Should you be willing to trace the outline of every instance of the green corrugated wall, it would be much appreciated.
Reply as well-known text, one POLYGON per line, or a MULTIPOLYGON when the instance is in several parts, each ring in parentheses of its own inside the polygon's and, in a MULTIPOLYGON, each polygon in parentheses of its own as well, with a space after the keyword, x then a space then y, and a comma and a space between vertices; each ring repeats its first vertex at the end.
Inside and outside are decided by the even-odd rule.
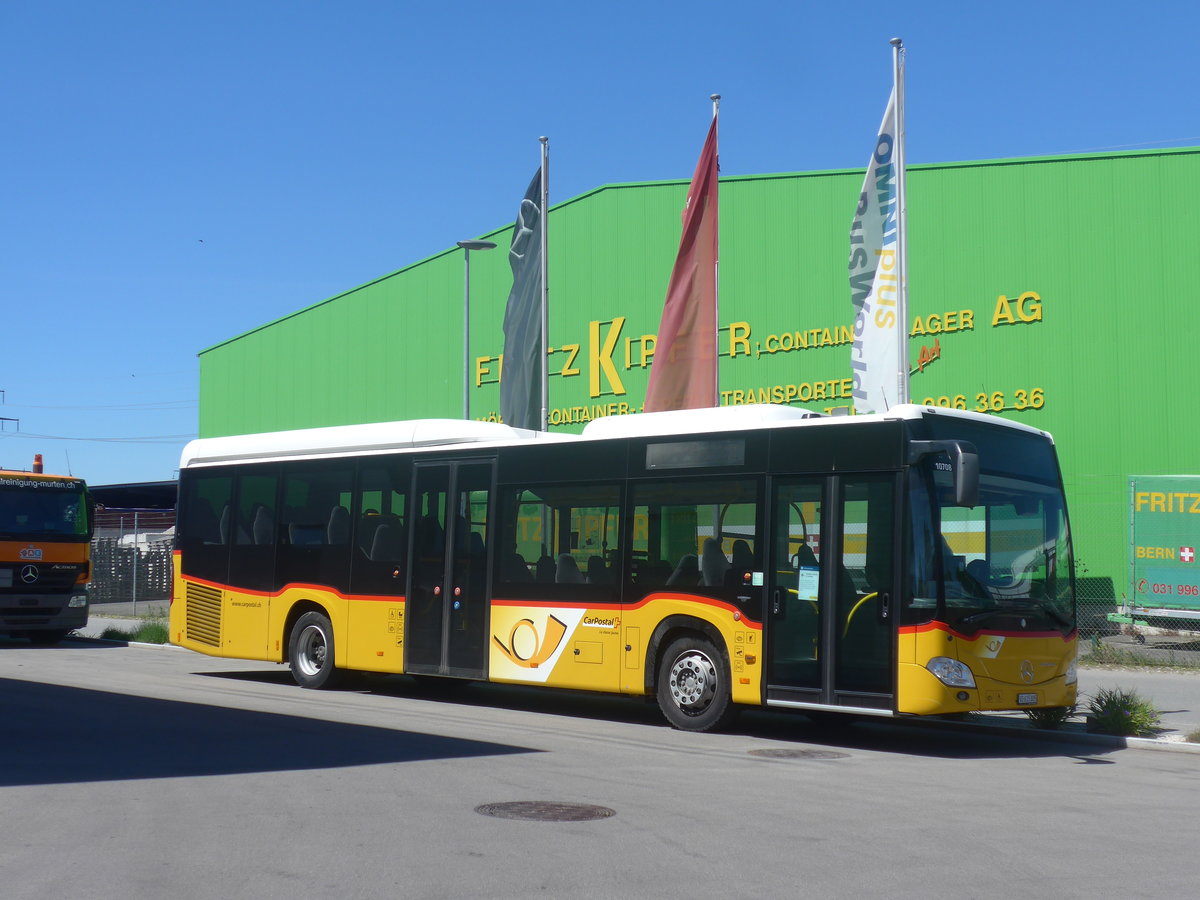
MULTIPOLYGON (((913 335, 909 348, 914 367, 924 347, 941 353, 911 380, 913 399, 976 404, 1002 394, 1005 415, 1054 433, 1064 462, 1078 553, 1089 575, 1113 578, 1118 596, 1124 588, 1128 536, 1126 476, 1200 471, 1197 429, 1186 405, 1199 371, 1191 351, 1196 278, 1191 269, 1200 237, 1200 149, 914 166, 908 174, 910 314, 925 334, 913 335), (973 328, 932 333, 929 317, 952 312, 958 325, 970 310, 973 328), (992 323, 1001 295, 1012 301, 1013 322, 992 323)), ((200 432, 203 436, 405 418, 461 415, 463 255, 455 248, 201 352, 200 432)), ((768 352, 815 330, 818 345, 852 320, 846 273, 849 225, 863 174, 860 170, 722 178, 720 322, 739 339, 730 357, 730 332, 723 332, 721 376, 724 403, 800 395, 812 409, 849 404, 838 395, 849 372, 847 344, 768 352)), ((640 365, 640 339, 657 331, 666 284, 677 247, 686 181, 604 187, 551 208, 549 265, 552 420, 577 431, 586 415, 642 405, 648 370, 640 365), (598 353, 619 321, 621 328, 608 369, 598 353)), ((472 254, 471 358, 499 356, 504 303, 511 280, 506 251, 512 226, 488 234, 500 249, 472 254)), ((471 415, 479 419, 499 412, 494 358, 482 385, 471 390, 471 415)))

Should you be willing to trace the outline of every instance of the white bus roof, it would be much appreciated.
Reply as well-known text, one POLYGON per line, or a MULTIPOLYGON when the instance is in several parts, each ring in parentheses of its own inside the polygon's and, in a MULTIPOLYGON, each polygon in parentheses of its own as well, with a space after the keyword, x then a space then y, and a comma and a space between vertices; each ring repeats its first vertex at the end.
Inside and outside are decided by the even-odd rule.
POLYGON ((448 419, 427 419, 304 429, 192 440, 182 449, 180 468, 235 462, 263 461, 282 458, 305 458, 418 449, 465 444, 501 446, 538 441, 568 442, 572 441, 712 433, 732 433, 759 428, 782 427, 822 427, 842 423, 942 417, 964 419, 1051 437, 1037 428, 987 414, 913 404, 898 405, 885 413, 853 416, 829 416, 807 410, 774 404, 748 405, 612 416, 596 419, 585 426, 582 435, 548 433, 515 428, 501 423, 448 419))
POLYGON ((326 427, 198 439, 188 443, 181 453, 180 468, 229 462, 245 462, 283 458, 321 457, 331 455, 393 451, 469 443, 478 445, 518 443, 528 441, 562 441, 579 440, 578 436, 552 434, 515 428, 499 423, 449 419, 422 419, 416 420, 326 427))
POLYGON ((602 417, 592 421, 583 428, 583 437, 590 439, 669 435, 721 431, 735 431, 765 427, 785 422, 793 422, 821 417, 822 414, 803 409, 775 404, 756 404, 602 417))

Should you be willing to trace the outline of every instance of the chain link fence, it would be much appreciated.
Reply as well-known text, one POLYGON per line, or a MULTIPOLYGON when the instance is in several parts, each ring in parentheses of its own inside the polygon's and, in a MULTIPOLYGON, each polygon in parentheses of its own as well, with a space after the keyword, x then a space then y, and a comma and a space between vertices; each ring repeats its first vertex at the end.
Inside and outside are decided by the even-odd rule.
POLYGON ((170 599, 175 515, 174 510, 127 510, 106 509, 97 511, 95 534, 91 545, 92 561, 92 577, 88 586, 89 602, 93 607, 116 603, 165 602, 170 599))

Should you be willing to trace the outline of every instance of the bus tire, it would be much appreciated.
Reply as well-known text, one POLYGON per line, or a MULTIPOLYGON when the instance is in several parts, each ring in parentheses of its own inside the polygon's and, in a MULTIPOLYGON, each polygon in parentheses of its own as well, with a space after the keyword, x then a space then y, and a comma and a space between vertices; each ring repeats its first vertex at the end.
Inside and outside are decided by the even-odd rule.
POLYGON ((334 667, 334 639, 332 626, 328 617, 320 612, 310 611, 302 615, 293 626, 289 639, 289 663, 292 676, 300 687, 312 689, 333 688, 341 679, 342 673, 334 667))
POLYGON ((680 730, 702 732, 719 728, 729 723, 737 712, 731 699, 729 666, 724 654, 707 639, 695 636, 686 636, 672 641, 661 658, 656 689, 658 704, 665 717, 672 726, 680 730))

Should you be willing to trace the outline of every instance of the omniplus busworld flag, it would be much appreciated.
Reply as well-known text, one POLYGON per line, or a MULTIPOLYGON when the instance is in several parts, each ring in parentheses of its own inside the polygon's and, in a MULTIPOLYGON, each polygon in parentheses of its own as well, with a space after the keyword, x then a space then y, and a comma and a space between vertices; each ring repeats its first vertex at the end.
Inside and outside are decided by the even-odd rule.
POLYGON ((858 413, 883 411, 897 403, 898 344, 897 340, 898 266, 897 243, 899 223, 898 216, 894 122, 895 91, 893 89, 876 141, 850 231, 849 279, 855 313, 853 346, 851 352, 854 408, 858 413))
POLYGON ((903 86, 899 43, 897 38, 897 77, 876 140, 850 231, 849 280, 855 315, 851 360, 854 411, 861 413, 878 412, 908 401, 907 319, 904 291, 903 126, 903 86))

